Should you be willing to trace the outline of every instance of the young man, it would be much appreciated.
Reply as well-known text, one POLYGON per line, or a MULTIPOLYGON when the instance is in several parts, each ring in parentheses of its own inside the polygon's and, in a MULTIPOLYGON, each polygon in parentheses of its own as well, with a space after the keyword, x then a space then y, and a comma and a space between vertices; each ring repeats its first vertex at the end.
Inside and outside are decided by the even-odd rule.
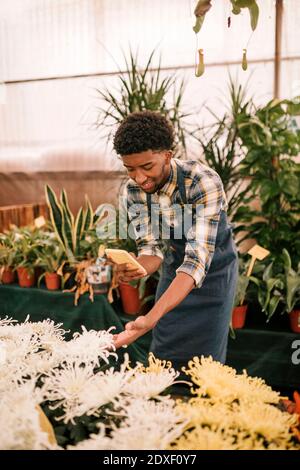
POLYGON ((129 218, 135 228, 139 262, 144 269, 129 270, 127 265, 119 267, 119 280, 128 281, 141 278, 162 268, 156 296, 156 303, 149 313, 126 325, 126 330, 115 336, 115 347, 129 344, 153 328, 153 340, 150 348, 156 357, 172 361, 174 367, 178 369, 194 356, 211 355, 216 360, 224 362, 226 356, 227 340, 237 276, 237 256, 226 214, 226 199, 220 177, 211 169, 196 161, 184 161, 172 159, 173 129, 169 122, 158 113, 146 111, 131 114, 119 126, 114 139, 114 148, 121 157, 130 179, 126 187, 126 193, 129 218), (164 240, 154 217, 153 206, 160 207, 160 217, 167 213, 170 223, 170 236, 164 240), (189 223, 184 224, 185 216, 180 217, 178 207, 183 214, 190 214, 189 223), (143 208, 139 211, 130 210, 135 207, 143 208))

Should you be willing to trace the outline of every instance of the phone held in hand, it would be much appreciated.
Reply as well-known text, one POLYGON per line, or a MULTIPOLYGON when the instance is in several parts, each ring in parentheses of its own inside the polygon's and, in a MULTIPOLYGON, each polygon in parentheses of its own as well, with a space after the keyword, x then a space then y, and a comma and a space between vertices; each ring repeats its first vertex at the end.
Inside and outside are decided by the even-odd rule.
POLYGON ((118 264, 126 264, 130 265, 130 267, 144 270, 143 266, 129 253, 125 250, 119 249, 105 249, 105 253, 107 257, 115 263, 118 264))

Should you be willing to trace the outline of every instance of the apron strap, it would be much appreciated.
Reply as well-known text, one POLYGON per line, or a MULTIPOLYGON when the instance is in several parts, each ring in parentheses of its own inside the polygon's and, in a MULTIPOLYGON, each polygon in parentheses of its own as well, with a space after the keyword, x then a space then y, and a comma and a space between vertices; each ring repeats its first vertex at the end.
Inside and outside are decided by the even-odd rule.
MULTIPOLYGON (((179 192, 182 200, 185 205, 187 202, 186 189, 185 185, 184 176, 181 166, 177 163, 176 162, 177 172, 177 179, 179 192)), ((147 204, 149 219, 151 223, 151 194, 148 193, 146 194, 147 198, 147 204)))
POLYGON ((184 204, 187 204, 186 188, 185 185, 184 175, 181 167, 176 163, 177 167, 177 176, 178 186, 181 198, 184 204))

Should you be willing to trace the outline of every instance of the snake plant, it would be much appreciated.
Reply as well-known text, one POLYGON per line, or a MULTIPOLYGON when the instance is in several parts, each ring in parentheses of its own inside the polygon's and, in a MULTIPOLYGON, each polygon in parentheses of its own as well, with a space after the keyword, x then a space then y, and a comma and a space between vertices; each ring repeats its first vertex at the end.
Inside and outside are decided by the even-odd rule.
POLYGON ((84 238, 86 233, 92 228, 94 221, 94 214, 89 200, 86 196, 86 208, 80 208, 75 219, 69 207, 66 191, 62 190, 60 197, 60 200, 58 200, 53 190, 50 186, 46 185, 45 189, 46 199, 49 208, 50 218, 55 233, 65 252, 67 258, 70 264, 75 264, 81 257, 80 243, 84 238))

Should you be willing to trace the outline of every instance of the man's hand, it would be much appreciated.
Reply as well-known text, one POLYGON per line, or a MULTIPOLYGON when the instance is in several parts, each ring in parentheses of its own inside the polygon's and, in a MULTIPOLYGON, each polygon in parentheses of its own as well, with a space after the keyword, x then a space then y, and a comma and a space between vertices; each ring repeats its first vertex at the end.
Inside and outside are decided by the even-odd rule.
POLYGON ((151 321, 147 316, 142 316, 138 317, 135 321, 129 322, 125 325, 125 331, 122 332, 114 336, 114 342, 116 349, 122 346, 131 344, 133 342, 141 336, 145 334, 152 329, 154 325, 151 321))

